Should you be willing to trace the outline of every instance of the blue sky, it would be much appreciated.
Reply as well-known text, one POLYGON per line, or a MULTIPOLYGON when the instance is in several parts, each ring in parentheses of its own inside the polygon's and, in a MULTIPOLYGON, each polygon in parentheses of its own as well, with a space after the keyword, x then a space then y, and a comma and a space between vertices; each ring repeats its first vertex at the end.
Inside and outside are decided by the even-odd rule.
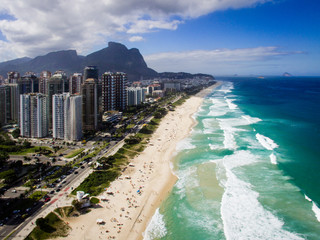
POLYGON ((107 46, 107 42, 112 41, 123 43, 129 48, 138 48, 145 58, 148 66, 160 72, 165 71, 182 71, 194 73, 201 72, 216 75, 280 75, 284 72, 289 72, 295 75, 320 75, 320 1, 310 0, 186 0, 167 1, 163 0, 127 0, 120 5, 118 1, 112 0, 108 1, 98 0, 93 4, 78 0, 57 0, 53 2, 48 0, 28 0, 21 2, 6 0, 1 0, 5 2, 0 7, 0 61, 26 56, 32 57, 54 51, 66 49, 75 49, 80 54, 85 55, 107 46))

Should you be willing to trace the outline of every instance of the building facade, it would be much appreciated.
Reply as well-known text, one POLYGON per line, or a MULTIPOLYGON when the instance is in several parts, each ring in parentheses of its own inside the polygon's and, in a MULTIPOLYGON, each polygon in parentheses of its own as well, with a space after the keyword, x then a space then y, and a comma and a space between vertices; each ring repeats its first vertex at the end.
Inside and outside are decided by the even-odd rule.
POLYGON ((83 130, 86 131, 94 131, 98 129, 101 122, 100 117, 101 119, 101 115, 99 109, 99 101, 100 95, 98 87, 98 80, 93 78, 88 78, 90 79, 86 79, 82 85, 81 89, 82 101, 82 122, 83 130))
POLYGON ((99 77, 99 72, 97 67, 95 66, 86 66, 84 70, 83 81, 84 81, 90 78, 97 79, 98 81, 99 77))
POLYGON ((141 104, 145 101, 145 93, 144 89, 143 89, 139 87, 130 87, 128 88, 127 89, 127 98, 128 102, 127 105, 130 106, 135 106, 141 104))
POLYGON ((47 82, 51 77, 52 75, 50 71, 42 71, 40 75, 39 82, 39 92, 44 94, 48 94, 47 89, 47 82))
POLYGON ((69 89, 71 94, 73 94, 80 93, 81 89, 81 85, 83 81, 83 77, 81 73, 74 73, 71 77, 70 75, 69 89))
POLYGON ((103 112, 107 111, 118 110, 123 110, 126 108, 127 104, 127 75, 124 73, 119 72, 115 73, 107 72, 103 74, 102 79, 102 108, 103 112))
POLYGON ((53 95, 53 114, 52 112, 53 120, 53 125, 52 129, 53 133, 53 138, 62 139, 70 141, 79 141, 82 137, 82 96, 78 95, 72 95, 69 93, 64 93, 60 94, 53 95))
POLYGON ((48 98, 46 95, 39 93, 30 93, 28 94, 24 94, 20 95, 20 128, 21 136, 26 137, 30 137, 37 138, 46 137, 48 134, 48 98))

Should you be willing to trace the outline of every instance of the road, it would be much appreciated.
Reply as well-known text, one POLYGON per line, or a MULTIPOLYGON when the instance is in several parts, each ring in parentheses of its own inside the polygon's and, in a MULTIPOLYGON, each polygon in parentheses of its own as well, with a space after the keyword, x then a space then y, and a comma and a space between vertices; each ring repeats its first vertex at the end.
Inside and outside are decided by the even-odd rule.
MULTIPOLYGON (((33 230, 36 219, 44 217, 56 208, 66 206, 70 206, 71 202, 74 198, 69 196, 73 189, 80 185, 83 180, 93 171, 86 163, 84 168, 79 168, 75 171, 79 172, 77 174, 73 173, 67 176, 65 180, 66 182, 59 192, 57 192, 53 195, 47 194, 51 197, 51 201, 47 203, 42 202, 42 207, 38 209, 29 217, 23 222, 19 225, 15 224, 2 226, 0 230, 0 234, 1 238, 7 236, 12 233, 7 239, 24 239, 33 230)), ((92 159, 92 162, 94 162, 98 159, 103 156, 107 157, 116 153, 125 143, 123 139, 117 143, 115 142, 109 145, 109 148, 103 149, 97 156, 92 159)), ((48 189, 48 191, 52 189, 48 189)))

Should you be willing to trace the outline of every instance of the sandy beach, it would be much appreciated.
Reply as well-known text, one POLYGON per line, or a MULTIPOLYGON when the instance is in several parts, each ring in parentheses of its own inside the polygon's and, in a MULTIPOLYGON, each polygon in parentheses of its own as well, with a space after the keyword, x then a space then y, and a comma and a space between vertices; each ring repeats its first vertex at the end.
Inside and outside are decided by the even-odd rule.
POLYGON ((72 239, 76 240, 81 239, 143 239, 143 233, 156 210, 167 196, 170 192, 177 179, 171 169, 171 162, 175 151, 177 143, 187 137, 195 123, 192 115, 196 112, 203 101, 203 97, 212 91, 219 83, 203 90, 196 95, 189 98, 184 104, 169 112, 162 120, 158 128, 155 132, 150 140, 148 147, 139 155, 131 160, 130 164, 118 179, 112 182, 108 190, 113 192, 113 196, 105 192, 97 197, 101 200, 97 207, 92 209, 89 213, 76 217, 67 220, 71 229, 70 233, 67 239, 72 239), (105 224, 96 224, 97 219, 102 219, 105 224))

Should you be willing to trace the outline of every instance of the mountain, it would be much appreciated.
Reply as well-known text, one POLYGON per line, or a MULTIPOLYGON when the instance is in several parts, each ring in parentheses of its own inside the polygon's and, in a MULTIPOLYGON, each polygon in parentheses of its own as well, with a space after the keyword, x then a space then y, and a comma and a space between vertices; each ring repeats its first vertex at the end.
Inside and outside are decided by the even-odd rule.
POLYGON ((54 52, 51 52, 43 56, 39 56, 34 58, 22 58, 0 63, 0 75, 5 76, 6 78, 8 72, 12 71, 16 71, 23 75, 27 72, 34 72, 38 74, 45 70, 51 71, 53 73, 58 70, 64 70, 69 75, 70 75, 76 72, 82 72, 86 65, 87 66, 93 65, 98 67, 100 77, 105 71, 118 72, 123 72, 127 73, 129 81, 134 81, 142 79, 151 79, 156 77, 174 79, 179 79, 204 77, 207 78, 214 79, 213 76, 204 74, 176 73, 169 72, 159 73, 148 67, 144 59, 139 50, 135 48, 129 49, 122 44, 114 42, 109 42, 108 47, 92 53, 86 56, 79 56, 75 50, 66 50, 54 52))
POLYGON ((98 67, 100 76, 107 71, 120 72, 124 72, 128 74, 128 80, 133 81, 143 78, 151 78, 155 77, 159 74, 148 67, 138 49, 134 48, 132 49, 128 49, 122 44, 113 42, 109 42, 108 47, 85 56, 79 56, 75 50, 66 50, 49 53, 43 56, 39 56, 32 59, 30 58, 22 58, 0 63, 0 75, 5 76, 11 71, 18 71, 22 75, 26 72, 33 71, 31 72, 39 73, 44 70, 54 72, 58 70, 64 70, 67 74, 71 74, 75 72, 83 72, 84 66, 94 65, 98 67))
POLYGON ((290 73, 286 72, 285 73, 284 72, 282 76, 287 77, 292 77, 292 75, 290 73))
POLYGON ((107 71, 115 72, 118 71, 128 73, 128 80, 138 80, 142 78, 152 78, 157 76, 157 72, 147 67, 147 65, 144 60, 138 49, 134 48, 128 50, 123 44, 113 42, 109 42, 108 47, 101 50, 88 55, 85 59, 85 66, 93 65, 98 67, 99 71, 99 75, 107 71))
POLYGON ((164 73, 159 73, 159 77, 161 78, 172 79, 185 79, 202 78, 206 78, 210 80, 214 80, 215 79, 212 75, 197 73, 199 74, 193 74, 182 72, 175 73, 173 72, 162 72, 164 73))

